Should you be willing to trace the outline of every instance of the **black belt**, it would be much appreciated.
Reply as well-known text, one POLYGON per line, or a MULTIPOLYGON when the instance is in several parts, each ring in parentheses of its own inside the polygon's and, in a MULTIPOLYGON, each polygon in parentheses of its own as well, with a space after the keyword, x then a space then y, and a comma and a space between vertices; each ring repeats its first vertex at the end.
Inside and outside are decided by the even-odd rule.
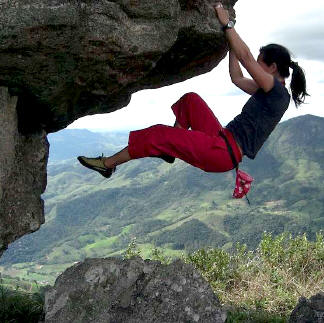
POLYGON ((220 131, 219 134, 225 141, 225 142, 227 146, 228 152, 229 150, 230 157, 231 157, 234 168, 238 169, 238 163, 236 159, 232 148, 226 136, 223 132, 224 131, 220 131))

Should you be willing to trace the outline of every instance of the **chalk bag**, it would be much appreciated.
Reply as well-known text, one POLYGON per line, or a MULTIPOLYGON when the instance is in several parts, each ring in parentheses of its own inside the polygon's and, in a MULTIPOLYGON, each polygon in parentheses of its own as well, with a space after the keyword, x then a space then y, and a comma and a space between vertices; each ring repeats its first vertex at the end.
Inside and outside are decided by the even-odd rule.
POLYGON ((233 192, 233 198, 241 198, 245 196, 249 191, 251 187, 251 184, 253 181, 254 180, 250 175, 243 171, 238 169, 236 172, 236 179, 235 188, 233 192))

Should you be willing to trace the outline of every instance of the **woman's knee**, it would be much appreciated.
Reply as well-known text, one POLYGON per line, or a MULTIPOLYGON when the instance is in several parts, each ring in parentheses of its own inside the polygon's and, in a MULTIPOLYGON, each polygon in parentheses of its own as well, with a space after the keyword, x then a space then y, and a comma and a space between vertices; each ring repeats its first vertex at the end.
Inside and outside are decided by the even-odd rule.
POLYGON ((184 100, 186 103, 186 105, 191 107, 192 108, 198 107, 199 109, 202 105, 203 106, 207 105, 205 101, 201 98, 201 96, 194 92, 190 92, 188 93, 187 93, 183 96, 184 100))
POLYGON ((163 136, 163 134, 171 127, 161 124, 157 124, 152 126, 148 128, 147 127, 147 132, 146 132, 148 137, 155 138, 159 136, 163 136))
POLYGON ((184 96, 183 94, 183 99, 190 100, 202 100, 202 99, 197 93, 193 92, 190 92, 186 93, 184 96))

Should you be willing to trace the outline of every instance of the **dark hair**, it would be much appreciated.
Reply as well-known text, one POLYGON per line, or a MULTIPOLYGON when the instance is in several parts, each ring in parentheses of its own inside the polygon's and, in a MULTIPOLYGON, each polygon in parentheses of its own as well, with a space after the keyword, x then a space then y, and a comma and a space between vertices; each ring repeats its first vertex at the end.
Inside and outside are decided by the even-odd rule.
POLYGON ((276 63, 279 74, 286 79, 290 75, 289 68, 293 69, 292 76, 290 86, 292 97, 297 107, 305 101, 305 97, 309 95, 306 90, 306 80, 305 75, 303 69, 299 66, 297 62, 293 62, 291 59, 291 55, 287 48, 283 46, 276 44, 270 44, 260 48, 260 54, 262 54, 262 59, 266 65, 270 66, 272 63, 276 63))

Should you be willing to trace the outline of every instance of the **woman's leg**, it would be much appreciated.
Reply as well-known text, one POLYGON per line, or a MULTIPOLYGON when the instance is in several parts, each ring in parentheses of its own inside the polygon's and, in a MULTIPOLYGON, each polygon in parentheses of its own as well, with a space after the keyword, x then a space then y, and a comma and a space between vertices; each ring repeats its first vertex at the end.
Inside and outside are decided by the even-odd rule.
POLYGON ((224 172, 233 168, 232 161, 228 152, 226 144, 222 137, 209 135, 201 131, 189 130, 177 127, 173 127, 162 125, 157 125, 144 129, 130 132, 128 146, 128 152, 131 159, 135 159, 147 157, 166 155, 173 156, 205 171, 210 172, 224 172))
POLYGON ((183 160, 195 166, 207 171, 225 171, 232 168, 232 164, 228 154, 227 147, 223 139, 219 137, 219 133, 223 128, 211 110, 202 98, 195 93, 187 93, 171 106, 176 117, 176 121, 173 127, 158 125, 150 127, 146 129, 131 132, 129 138, 129 145, 128 150, 131 158, 133 159, 145 157, 169 155, 183 160))
MULTIPOLYGON (((174 127, 178 128, 189 129, 205 132, 206 134, 213 135, 217 135, 222 128, 220 123, 206 103, 198 94, 191 92, 181 97, 172 107, 173 111, 176 116, 174 127)), ((169 163, 173 163, 175 158, 172 156, 163 154, 165 155, 157 156, 169 163)))
POLYGON ((117 153, 112 156, 108 157, 101 156, 94 158, 83 156, 78 156, 78 161, 84 166, 90 169, 94 170, 98 172, 103 176, 107 178, 109 178, 116 169, 116 166, 131 160, 131 158, 128 151, 128 147, 126 147, 117 153))
MULTIPOLYGON (((147 157, 153 157, 170 156, 179 158, 194 166, 210 172, 223 172, 233 168, 232 162, 228 152, 227 147, 224 141, 219 135, 220 130, 225 131, 213 113, 204 101, 196 93, 188 93, 172 106, 172 108, 176 116, 175 126, 171 127, 163 125, 157 125, 141 130, 130 132, 129 139, 129 145, 118 153, 110 157, 104 157, 100 159, 104 167, 111 169, 118 165, 126 162, 132 159, 147 157), (193 129, 190 131, 186 129, 193 129)), ((234 144, 234 140, 231 135, 226 133, 227 137, 228 136, 234 144)), ((234 147, 234 152, 240 157, 239 153, 234 147)), ((91 163, 97 162, 97 159, 91 159, 91 163)), ((241 158, 236 159, 241 162, 241 158)), ((88 157, 87 162, 90 162, 88 157)))
POLYGON ((201 131, 209 135, 218 137, 220 132, 221 132, 225 135, 236 155, 237 153, 236 159, 241 161, 243 154, 241 148, 239 147, 232 134, 228 129, 222 127, 218 120, 212 111, 208 106, 204 100, 196 93, 191 92, 186 94, 175 103, 172 107, 172 109, 176 117, 175 125, 178 125, 186 129, 190 128, 193 130, 201 131))
POLYGON ((176 121, 175 126, 181 127, 185 129, 191 128, 193 130, 201 131, 212 136, 218 136, 220 130, 224 129, 223 128, 214 114, 203 99, 196 93, 190 92, 181 97, 176 103, 172 105, 172 109, 176 117, 176 121))
POLYGON ((117 153, 109 157, 103 157, 103 162, 105 167, 108 168, 113 168, 117 166, 130 160, 131 160, 131 158, 128 151, 128 146, 126 146, 126 147, 117 153))

